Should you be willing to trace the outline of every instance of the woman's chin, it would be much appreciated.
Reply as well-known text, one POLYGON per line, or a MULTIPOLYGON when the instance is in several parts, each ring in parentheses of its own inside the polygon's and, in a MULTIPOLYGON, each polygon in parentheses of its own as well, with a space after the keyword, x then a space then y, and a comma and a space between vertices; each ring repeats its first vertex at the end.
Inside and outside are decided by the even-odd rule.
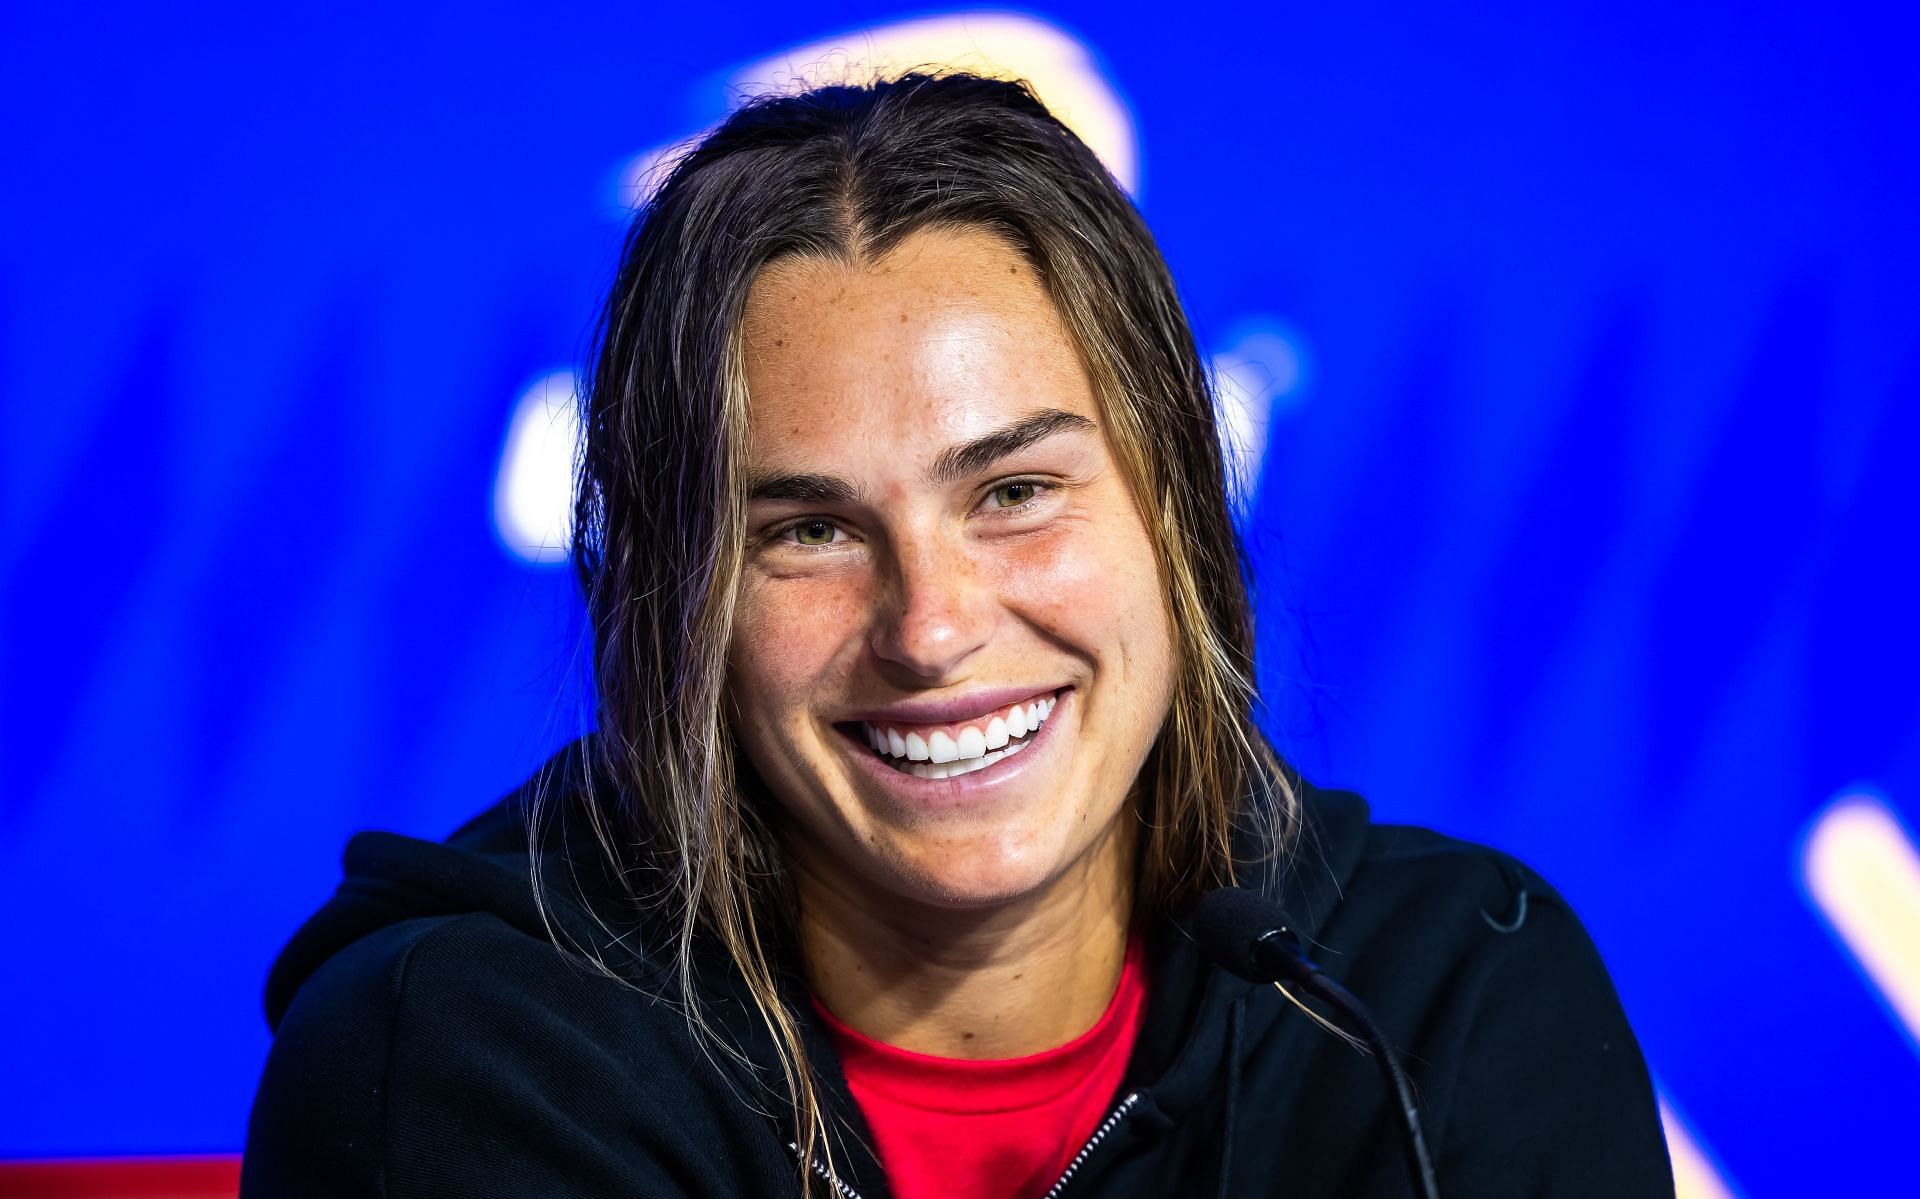
POLYGON ((906 898, 915 899, 929 907, 953 910, 977 910, 1001 907, 1029 898, 1042 889, 1042 881, 1030 878, 970 876, 957 878, 950 875, 936 878, 924 877, 907 881, 903 889, 906 898))
POLYGON ((939 908, 974 909, 1001 906, 1037 896, 1060 878, 1071 865, 1071 848, 1063 845, 1008 844, 994 841, 977 845, 955 845, 949 842, 909 850, 895 861, 888 887, 903 898, 939 908))

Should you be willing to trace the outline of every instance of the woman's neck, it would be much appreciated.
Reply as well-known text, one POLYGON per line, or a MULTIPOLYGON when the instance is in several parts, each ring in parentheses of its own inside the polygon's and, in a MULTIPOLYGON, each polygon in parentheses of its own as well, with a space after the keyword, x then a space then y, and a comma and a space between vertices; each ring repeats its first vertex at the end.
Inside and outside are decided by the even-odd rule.
POLYGON ((945 1057, 985 1060, 1026 1056, 1070 1042, 1093 1026, 1108 1007, 1118 983, 1130 925, 1133 868, 1132 821, 1123 819, 1078 862, 1043 891, 993 908, 956 910, 911 903, 798 861, 801 949, 814 995, 838 1019, 871 1038, 910 1051, 945 1057))

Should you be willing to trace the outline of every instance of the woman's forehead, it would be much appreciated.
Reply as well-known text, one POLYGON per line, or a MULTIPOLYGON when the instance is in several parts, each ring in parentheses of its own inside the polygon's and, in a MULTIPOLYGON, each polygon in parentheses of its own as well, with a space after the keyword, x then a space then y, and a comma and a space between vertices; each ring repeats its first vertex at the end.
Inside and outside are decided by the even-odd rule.
POLYGON ((750 296, 743 330, 750 434, 756 466, 787 468, 800 464, 768 460, 846 451, 855 440, 937 453, 944 443, 981 435, 1041 406, 1096 417, 1094 398, 1079 355, 1043 284, 1021 256, 1003 241, 984 232, 943 230, 916 234, 872 265, 813 258, 786 260, 761 275, 750 296))
POLYGON ((857 260, 811 255, 789 256, 764 268, 749 291, 743 330, 749 354, 783 346, 790 336, 892 323, 909 324, 978 314, 1033 332, 1065 335, 1058 316, 1041 280, 1024 257, 1001 237, 977 229, 930 229, 911 234, 879 258, 857 260))

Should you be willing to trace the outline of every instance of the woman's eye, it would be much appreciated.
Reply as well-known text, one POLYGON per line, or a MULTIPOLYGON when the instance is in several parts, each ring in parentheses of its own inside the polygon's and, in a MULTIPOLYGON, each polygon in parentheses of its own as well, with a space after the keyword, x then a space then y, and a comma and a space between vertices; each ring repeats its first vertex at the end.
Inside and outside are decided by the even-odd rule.
POLYGON ((1036 485, 1030 482, 1016 482, 999 485, 990 492, 990 497, 997 507, 1004 508, 1018 507, 1033 498, 1037 490, 1036 485))
POLYGON ((802 523, 791 527, 788 531, 797 544, 805 546, 824 546, 832 543, 838 530, 832 522, 824 520, 816 520, 802 523))

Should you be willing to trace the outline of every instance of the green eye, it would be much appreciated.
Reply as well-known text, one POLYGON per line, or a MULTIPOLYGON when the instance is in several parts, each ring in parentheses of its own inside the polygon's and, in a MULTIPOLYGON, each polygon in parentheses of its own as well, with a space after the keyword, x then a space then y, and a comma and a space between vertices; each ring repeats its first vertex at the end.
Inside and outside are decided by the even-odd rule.
POLYGON ((1030 482, 1015 482, 1002 485, 994 489, 991 494, 994 498, 997 506, 1004 508, 1017 507, 1025 503, 1033 497, 1036 491, 1036 485, 1030 482))
POLYGON ((831 544, 836 527, 829 521, 813 521, 794 526, 792 532, 797 543, 806 546, 819 546, 831 544))

